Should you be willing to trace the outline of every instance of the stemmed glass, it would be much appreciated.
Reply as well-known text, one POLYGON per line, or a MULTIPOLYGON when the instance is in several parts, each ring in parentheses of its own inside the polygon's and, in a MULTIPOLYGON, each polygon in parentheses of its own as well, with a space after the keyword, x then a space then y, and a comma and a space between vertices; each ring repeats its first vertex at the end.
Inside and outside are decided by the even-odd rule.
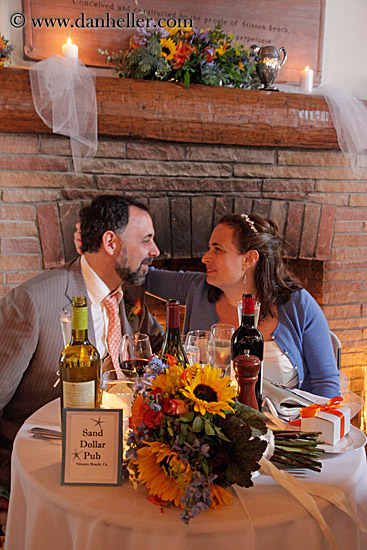
POLYGON ((194 330, 187 333, 185 345, 189 348, 196 348, 198 351, 198 362, 202 364, 212 364, 215 357, 215 346, 213 334, 209 331, 198 330, 194 330))
POLYGON ((123 335, 120 350, 120 365, 122 369, 127 369, 135 371, 141 377, 144 373, 144 368, 148 365, 148 360, 152 355, 152 351, 149 336, 139 332, 137 333, 123 335))
POLYGON ((215 346, 215 354, 214 365, 218 368, 222 369, 222 376, 230 375, 231 355, 231 339, 235 329, 234 325, 228 324, 219 324, 215 324, 211 326, 211 333, 213 334, 215 346))

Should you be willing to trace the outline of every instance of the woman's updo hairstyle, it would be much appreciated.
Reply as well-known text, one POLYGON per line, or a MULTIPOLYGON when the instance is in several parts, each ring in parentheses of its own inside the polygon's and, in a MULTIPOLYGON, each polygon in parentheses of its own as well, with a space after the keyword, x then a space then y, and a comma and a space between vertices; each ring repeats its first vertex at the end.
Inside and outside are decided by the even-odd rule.
POLYGON ((244 254, 250 250, 257 250, 259 257, 255 270, 255 283, 257 291, 257 297, 261 304, 261 319, 271 313, 271 305, 276 304, 284 304, 289 298, 291 293, 302 288, 301 284, 287 269, 282 258, 283 251, 282 242, 276 222, 270 219, 266 219, 256 214, 229 214, 224 216, 219 220, 218 224, 225 224, 233 229, 234 242, 240 254, 244 254))

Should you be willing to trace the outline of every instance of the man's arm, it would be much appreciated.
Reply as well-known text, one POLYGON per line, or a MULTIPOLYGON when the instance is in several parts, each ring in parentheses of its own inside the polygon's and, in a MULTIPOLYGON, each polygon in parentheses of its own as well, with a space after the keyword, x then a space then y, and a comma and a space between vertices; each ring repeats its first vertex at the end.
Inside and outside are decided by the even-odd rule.
POLYGON ((2 411, 15 393, 25 371, 28 367, 37 345, 39 329, 39 323, 36 304, 28 292, 22 287, 18 287, 6 295, 0 302, 0 411, 2 411))

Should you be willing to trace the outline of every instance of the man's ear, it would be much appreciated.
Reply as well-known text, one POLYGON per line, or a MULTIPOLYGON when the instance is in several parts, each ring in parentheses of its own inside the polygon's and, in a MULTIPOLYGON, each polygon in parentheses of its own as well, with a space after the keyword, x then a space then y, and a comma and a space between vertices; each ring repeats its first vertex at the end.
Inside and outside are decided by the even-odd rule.
POLYGON ((252 268, 250 267, 255 267, 259 259, 259 254, 257 250, 253 249, 247 252, 244 257, 244 267, 247 269, 252 268))
POLYGON ((107 254, 111 256, 114 255, 117 247, 117 237, 116 235, 113 231, 109 230, 103 234, 102 239, 101 247, 107 254))

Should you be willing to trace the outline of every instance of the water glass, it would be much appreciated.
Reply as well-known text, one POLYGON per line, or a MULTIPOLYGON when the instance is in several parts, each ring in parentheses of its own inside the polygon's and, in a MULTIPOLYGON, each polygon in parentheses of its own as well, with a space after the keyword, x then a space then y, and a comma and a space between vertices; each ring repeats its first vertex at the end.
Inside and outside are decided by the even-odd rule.
POLYGON ((196 348, 198 351, 198 362, 202 364, 212 364, 215 358, 215 350, 214 337, 210 331, 194 330, 187 333, 185 344, 188 348, 196 348))
MULTIPOLYGON (((260 313, 261 303, 257 301, 255 301, 254 314, 255 312, 255 327, 257 328, 260 313)), ((242 300, 237 302, 237 308, 239 325, 241 325, 242 319, 242 300)))
POLYGON ((235 328, 232 324, 225 324, 219 323, 211 326, 211 333, 213 334, 215 347, 215 354, 214 365, 218 368, 223 369, 222 376, 230 375, 231 355, 231 341, 235 328))
POLYGON ((120 350, 120 367, 137 372, 139 376, 144 374, 144 367, 148 365, 148 360, 152 355, 152 351, 149 336, 145 334, 137 332, 138 333, 123 335, 120 350))
POLYGON ((71 330, 72 314, 72 305, 70 304, 66 306, 59 312, 59 313, 62 332, 64 344, 64 347, 70 343, 71 339, 71 335, 72 329, 71 330))

